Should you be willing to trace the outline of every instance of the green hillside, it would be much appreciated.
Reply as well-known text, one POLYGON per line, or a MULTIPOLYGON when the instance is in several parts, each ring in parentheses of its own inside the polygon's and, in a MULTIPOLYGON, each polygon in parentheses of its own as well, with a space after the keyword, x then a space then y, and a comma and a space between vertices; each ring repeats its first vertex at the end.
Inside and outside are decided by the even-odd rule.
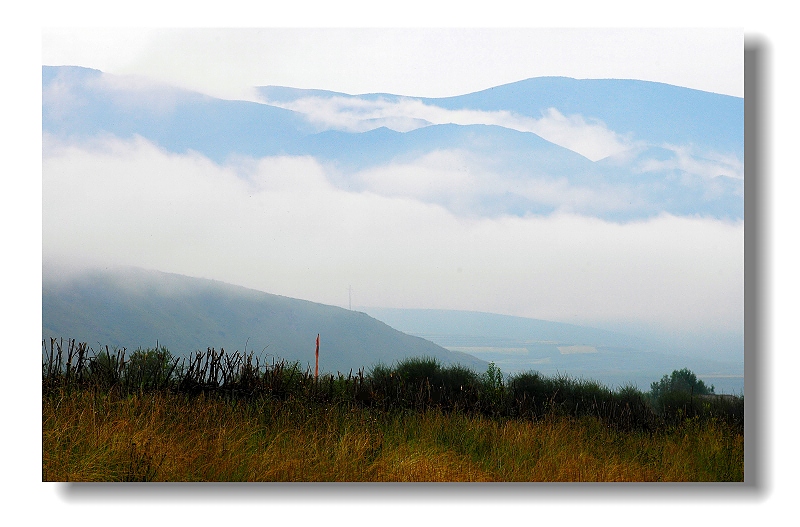
POLYGON ((403 358, 425 356, 434 357, 444 364, 461 364, 483 372, 488 364, 465 353, 452 352, 421 338, 404 334, 361 312, 270 294, 214 281, 139 269, 126 269, 111 271, 93 271, 58 279, 44 275, 42 294, 42 338, 74 338, 95 347, 103 345, 125 347, 131 349, 164 344, 176 356, 211 347, 254 352, 263 356, 281 358, 313 367, 316 335, 321 334, 320 370, 330 372, 356 370, 379 363, 390 365, 403 358))

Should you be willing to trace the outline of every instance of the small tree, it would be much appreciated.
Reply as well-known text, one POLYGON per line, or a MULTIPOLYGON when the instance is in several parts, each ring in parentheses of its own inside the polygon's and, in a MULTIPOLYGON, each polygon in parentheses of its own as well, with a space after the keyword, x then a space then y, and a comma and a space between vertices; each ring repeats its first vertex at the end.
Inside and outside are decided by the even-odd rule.
POLYGON ((504 389, 504 377, 499 367, 496 366, 494 362, 490 362, 486 371, 482 378, 483 390, 483 395, 485 399, 491 406, 496 407, 502 402, 504 389))
POLYGON ((157 388, 167 383, 174 370, 175 363, 171 354, 166 347, 162 346, 156 348, 138 349, 132 353, 125 365, 125 379, 128 386, 146 389, 151 388, 157 388))
POLYGON ((650 394, 653 399, 656 400, 669 393, 684 393, 694 395, 705 395, 714 394, 714 386, 707 387, 702 380, 698 380, 695 374, 687 368, 679 370, 674 370, 670 376, 664 375, 660 381, 652 383, 650 394))

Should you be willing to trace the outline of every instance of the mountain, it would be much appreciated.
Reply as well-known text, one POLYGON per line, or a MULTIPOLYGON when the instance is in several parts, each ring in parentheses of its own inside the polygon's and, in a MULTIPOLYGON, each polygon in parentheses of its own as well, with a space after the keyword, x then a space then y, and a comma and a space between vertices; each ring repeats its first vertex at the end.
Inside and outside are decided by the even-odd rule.
POLYGON ((555 108, 565 115, 577 114, 602 121, 611 129, 621 134, 632 133, 638 138, 653 144, 669 143, 674 145, 691 144, 705 148, 734 152, 742 161, 744 153, 744 99, 654 82, 624 79, 575 79, 564 77, 538 77, 507 84, 460 96, 421 100, 452 110, 510 111, 524 116, 540 117, 547 108, 555 108))
POLYGON ((269 294, 215 281, 139 269, 128 268, 109 271, 91 271, 58 279, 46 271, 42 291, 42 338, 74 338, 96 347, 107 345, 128 348, 166 346, 173 354, 182 356, 209 347, 231 351, 253 351, 260 355, 295 361, 313 367, 316 335, 320 334, 320 370, 330 372, 367 369, 378 363, 391 364, 406 357, 425 356, 437 358, 444 364, 460 363, 481 372, 486 369, 487 362, 463 353, 449 351, 422 338, 406 335, 363 313, 292 298, 269 294))
POLYGON ((341 190, 403 197, 407 186, 395 177, 429 171, 444 179, 457 172, 464 184, 416 198, 445 207, 457 215, 522 216, 563 212, 591 216, 614 222, 636 221, 661 215, 700 216, 736 221, 743 220, 743 99, 652 82, 609 79, 534 78, 454 97, 426 98, 379 94, 355 95, 272 86, 256 88, 266 103, 224 100, 131 77, 117 76, 85 68, 42 67, 42 132, 63 141, 78 142, 111 136, 126 139, 139 136, 170 152, 184 154, 192 150, 220 164, 246 157, 288 156, 311 157, 326 167, 326 177, 341 190), (588 151, 602 152, 598 159, 588 151))
MULTIPOLYGON (((494 363, 506 374, 534 370, 550 375, 564 374, 600 381, 609 386, 622 386, 629 383, 637 384, 640 389, 649 389, 650 384, 676 369, 689 368, 710 385, 715 385, 718 393, 743 393, 743 363, 719 358, 704 358, 702 351, 687 354, 667 338, 656 338, 563 323, 489 313, 447 310, 380 308, 361 308, 370 315, 404 332, 424 338, 453 351, 464 352, 494 363)), ((707 343, 698 341, 697 347, 702 348, 707 343)))
POLYGON ((354 171, 392 162, 410 161, 435 151, 446 150, 463 150, 492 164, 502 159, 502 165, 529 172, 557 176, 580 174, 593 170, 594 164, 583 156, 545 140, 536 134, 518 131, 494 125, 466 125, 442 124, 423 127, 407 132, 397 132, 384 127, 361 133, 329 131, 305 137, 296 144, 297 153, 307 153, 321 159, 334 162, 346 170, 354 171))
POLYGON ((287 105, 295 101, 313 98, 356 102, 361 101, 392 103, 418 101, 430 106, 455 111, 509 112, 519 116, 539 119, 552 107, 564 115, 580 115, 590 120, 600 121, 619 134, 631 134, 637 139, 656 145, 667 144, 678 145, 691 144, 701 148, 731 152, 743 160, 744 116, 744 98, 707 92, 655 82, 626 79, 576 79, 564 77, 537 77, 506 84, 467 94, 442 98, 408 97, 380 93, 357 95, 321 90, 308 90, 274 86, 262 86, 257 89, 265 101, 280 105, 287 105))
POLYGON ((285 359, 313 367, 315 336, 321 334, 320 369, 329 372, 368 369, 378 363, 391 364, 406 357, 423 356, 435 357, 444 364, 461 364, 483 373, 489 361, 495 362, 506 375, 534 369, 548 375, 564 374, 596 380, 613 387, 633 383, 643 389, 673 370, 688 367, 720 393, 739 393, 743 391, 742 364, 666 353, 639 336, 569 324, 495 314, 448 310, 365 308, 360 312, 261 292, 216 281, 132 268, 93 270, 61 277, 47 268, 44 273, 42 295, 42 338, 74 338, 98 349, 104 345, 126 347, 130 352, 138 347, 166 346, 177 357, 210 347, 253 352, 263 357, 285 359))
POLYGON ((143 80, 108 75, 98 70, 78 67, 44 67, 42 71, 43 81, 42 130, 64 139, 86 139, 106 135, 127 139, 137 135, 145 138, 172 152, 181 153, 196 151, 221 164, 231 155, 246 155, 254 157, 283 154, 294 141, 315 131, 301 114, 289 110, 252 102, 223 100, 168 86, 160 85, 143 80))

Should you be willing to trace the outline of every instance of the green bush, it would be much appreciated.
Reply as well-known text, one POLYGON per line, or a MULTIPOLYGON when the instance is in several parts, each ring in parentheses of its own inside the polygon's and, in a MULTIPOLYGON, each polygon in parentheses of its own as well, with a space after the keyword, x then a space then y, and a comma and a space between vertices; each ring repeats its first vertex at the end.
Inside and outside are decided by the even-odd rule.
POLYGON ((141 389, 156 389, 167 385, 174 371, 175 363, 171 354, 165 346, 154 348, 139 348, 131 354, 126 363, 124 371, 124 382, 130 387, 135 387, 141 389))
POLYGON ((473 408, 478 402, 482 387, 482 378, 470 369, 459 365, 443 366, 435 358, 421 357, 403 359, 392 368, 382 365, 375 366, 368 376, 366 381, 370 387, 370 394, 377 403, 385 407, 404 408, 423 408, 434 406, 447 410, 473 408))
POLYGON ((655 400, 659 400, 664 394, 678 392, 694 395, 707 395, 714 394, 714 386, 707 387, 702 380, 698 380, 695 374, 687 368, 679 370, 674 370, 671 375, 664 375, 660 381, 651 383, 650 396, 655 400))
POLYGON ((546 398, 546 394, 550 391, 550 384, 549 379, 545 378, 539 372, 532 371, 521 373, 512 377, 509 382, 509 386, 515 396, 520 398, 524 397, 529 399, 538 398, 546 398))
POLYGON ((652 383, 648 398, 654 410, 666 423, 675 425, 688 418, 721 419, 736 426, 743 427, 744 419, 744 398, 730 395, 715 395, 713 386, 707 386, 702 380, 698 380, 695 374, 685 367, 684 369, 673 371, 671 375, 662 377, 660 381, 652 383))
POLYGON ((414 385, 422 384, 426 382, 433 384, 437 379, 441 370, 441 365, 435 358, 423 357, 412 357, 404 360, 398 363, 395 369, 395 373, 406 383, 414 385))
POLYGON ((49 350, 43 340, 43 393, 81 386, 117 390, 121 392, 166 389, 188 394, 214 393, 233 398, 265 396, 282 400, 303 400, 316 403, 366 406, 403 411, 435 408, 447 412, 455 411, 474 412, 495 417, 540 418, 551 415, 576 417, 593 416, 610 426, 626 429, 654 430, 664 425, 675 426, 688 418, 719 419, 742 428, 744 420, 744 396, 717 395, 688 369, 676 370, 651 385, 651 392, 643 393, 632 384, 613 391, 596 381, 571 378, 564 374, 549 377, 533 370, 507 377, 491 362, 483 375, 460 365, 443 366, 434 358, 408 358, 392 366, 376 365, 367 376, 361 370, 356 374, 323 374, 316 380, 310 370, 303 370, 297 362, 274 361, 270 365, 251 354, 229 353, 211 348, 179 361, 163 346, 137 350, 126 358, 124 349, 108 348, 92 356, 87 344, 69 340, 66 346, 51 338, 49 350))
POLYGON ((90 368, 94 381, 101 386, 107 387, 118 384, 122 378, 124 370, 124 351, 117 348, 112 348, 111 350, 107 347, 95 355, 90 362, 90 368))
POLYGON ((459 365, 455 365, 440 369, 440 381, 442 386, 453 393, 461 393, 472 392, 476 390, 480 383, 480 378, 474 371, 466 367, 459 365))
POLYGON ((486 406, 491 410, 495 411, 500 409, 503 405, 504 392, 505 392, 504 378, 500 369, 496 366, 494 362, 490 362, 486 371, 481 378, 482 383, 481 388, 481 396, 486 406))

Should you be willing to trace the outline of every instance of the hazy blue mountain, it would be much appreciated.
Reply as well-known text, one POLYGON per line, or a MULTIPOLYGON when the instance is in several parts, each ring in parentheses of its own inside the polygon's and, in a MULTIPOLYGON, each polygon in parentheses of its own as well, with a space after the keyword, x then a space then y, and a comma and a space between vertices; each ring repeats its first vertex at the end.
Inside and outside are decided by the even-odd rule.
POLYGON ((494 125, 461 125, 447 124, 429 126, 403 133, 383 127, 366 132, 327 131, 301 138, 289 151, 298 155, 310 155, 337 168, 335 185, 355 192, 369 189, 358 177, 360 171, 390 164, 411 163, 424 155, 442 151, 457 151, 466 153, 469 166, 480 171, 502 175, 501 181, 506 187, 497 186, 495 194, 479 193, 469 200, 471 189, 465 187, 459 197, 459 203, 467 203, 470 212, 481 214, 548 214, 565 205, 541 198, 535 193, 516 191, 534 180, 557 187, 563 183, 576 193, 597 193, 598 198, 570 211, 599 216, 614 222, 654 216, 664 212, 679 216, 701 214, 734 220, 743 218, 743 181, 723 176, 712 178, 684 173, 677 165, 648 171, 644 168, 650 161, 662 161, 668 166, 675 153, 660 147, 649 147, 634 153, 623 162, 609 158, 595 162, 529 132, 522 132, 494 125), (600 196, 620 196, 614 203, 600 196))
POLYGON ((442 98, 408 97, 380 93, 355 95, 323 90, 310 90, 273 86, 258 87, 259 92, 265 100, 286 103, 309 97, 354 99, 393 102, 412 99, 430 105, 453 110, 507 111, 526 117, 539 118, 550 108, 555 108, 564 115, 579 115, 604 122, 610 129, 622 134, 632 133, 638 138, 653 144, 669 143, 674 145, 691 144, 733 152, 743 159, 744 128, 744 99, 655 82, 621 79, 576 79, 564 77, 537 77, 507 84, 468 94, 442 98))
POLYGON ((300 114, 284 109, 252 102, 222 100, 167 86, 147 85, 141 86, 125 79, 106 75, 97 70, 75 67, 45 67, 43 69, 43 130, 62 138, 83 139, 109 134, 122 138, 141 136, 172 152, 184 153, 190 150, 196 151, 219 163, 224 162, 231 153, 255 157, 284 154, 293 141, 315 131, 300 114))
MULTIPOLYGON (((672 348, 670 339, 663 336, 634 335, 570 324, 488 313, 446 310, 379 308, 361 308, 370 315, 404 332, 424 338, 449 349, 471 354, 484 360, 494 362, 506 373, 534 370, 550 375, 563 374, 597 380, 613 387, 635 382, 641 389, 649 389, 650 384, 676 369, 687 367, 716 387, 719 393, 739 393, 743 391, 743 363, 738 361, 709 358, 698 353, 687 353, 683 343, 672 348)), ((698 342, 696 347, 702 349, 706 342, 698 342)))
POLYGON ((162 344, 179 356, 210 347, 253 351, 268 359, 275 357, 313 366, 315 334, 321 334, 321 370, 329 372, 368 369, 378 363, 390 364, 409 356, 432 356, 447 364, 461 363, 481 373, 492 360, 507 374, 535 370, 550 375, 563 374, 597 380, 613 387, 635 382, 642 390, 671 370, 689 367, 720 392, 735 393, 743 392, 743 369, 740 363, 666 353, 645 338, 583 326, 486 313, 441 310, 366 308, 365 313, 256 291, 219 282, 159 272, 129 268, 112 271, 92 271, 57 279, 45 271, 42 294, 42 338, 75 338, 97 348, 106 345, 132 349, 162 344))
MULTIPOLYGON (((714 177, 688 173, 675 161, 676 153, 663 147, 651 146, 633 151, 623 162, 613 158, 602 159, 594 163, 596 174, 601 174, 600 179, 607 185, 630 190, 631 194, 642 200, 637 207, 623 211, 613 219, 637 213, 644 215, 657 208, 674 215, 681 216, 703 215, 732 220, 741 220, 744 216, 744 180, 719 175, 714 177), (663 163, 657 170, 646 169, 654 163, 663 163)), ((698 156, 691 161, 701 163, 706 162, 713 164, 714 160, 706 160, 698 156)))
POLYGON ((591 343, 602 346, 633 347, 637 344, 636 339, 624 334, 571 324, 489 313, 451 310, 422 309, 376 308, 364 308, 366 312, 371 313, 397 327, 407 328, 415 333, 434 337, 459 335, 468 339, 476 337, 485 338, 522 340, 535 338, 540 341, 560 342, 566 345, 591 343))
POLYGON ((483 160, 488 167, 502 170, 511 167, 516 170, 526 172, 530 175, 541 174, 564 176, 594 171, 594 164, 583 156, 545 140, 533 133, 518 131, 492 125, 466 125, 445 124, 433 125, 402 133, 384 127, 361 133, 351 133, 339 131, 329 131, 305 137, 297 142, 297 153, 307 153, 324 160, 336 163, 345 170, 354 171, 394 162, 409 162, 426 154, 439 150, 464 150, 483 160))
POLYGON ((551 77, 530 79, 466 95, 438 99, 405 97, 388 94, 349 95, 321 90, 305 90, 283 87, 260 87, 259 91, 271 104, 288 106, 303 99, 331 100, 335 97, 354 102, 352 108, 328 108, 373 129, 358 132, 318 120, 314 110, 295 111, 269 104, 222 100, 179 89, 78 67, 43 67, 42 131, 64 140, 85 140, 109 135, 127 139, 138 135, 173 153, 196 151, 220 164, 240 156, 256 158, 275 155, 312 156, 331 169, 326 174, 332 183, 345 190, 379 192, 392 197, 398 194, 363 176, 364 171, 398 164, 415 171, 415 163, 434 153, 457 153, 460 166, 449 167, 484 179, 434 196, 414 197, 446 207, 456 214, 487 215, 543 215, 561 211, 625 222, 664 214, 739 220, 743 219, 743 99, 650 82, 627 80, 581 80, 551 77), (495 125, 427 124, 425 120, 401 114, 380 118, 358 109, 366 103, 383 107, 410 102, 451 110, 501 111, 538 120, 552 107, 566 116, 579 115, 587 123, 601 123, 631 143, 626 153, 594 161, 532 133, 495 125), (380 124, 397 120, 414 125, 410 131, 398 132, 380 124))
POLYGON ((744 99, 648 81, 615 79, 575 79, 564 77, 539 77, 507 84, 460 96, 422 100, 447 109, 475 109, 489 111, 505 110, 531 117, 540 117, 543 111, 551 107, 558 109, 563 115, 577 114, 600 120, 617 133, 634 133, 637 137, 652 143, 690 144, 706 146, 735 153, 743 161, 744 149, 744 99))
POLYGON ((470 355, 450 351, 421 338, 404 334, 363 313, 306 301, 269 294, 219 282, 139 269, 125 269, 114 271, 93 271, 62 279, 49 278, 45 272, 42 295, 42 338, 74 338, 96 347, 105 345, 124 347, 131 351, 139 347, 154 347, 157 341, 176 355, 183 355, 210 347, 232 351, 255 351, 258 355, 281 358, 313 367, 316 335, 321 334, 320 369, 329 372, 367 369, 379 362, 389 365, 405 357, 420 356, 435 357, 445 364, 459 363, 483 372, 487 363, 470 355))
POLYGON ((276 103, 287 103, 295 101, 302 98, 315 97, 329 99, 334 97, 348 99, 358 99, 372 101, 385 101, 396 102, 409 97, 407 97, 385 93, 376 93, 355 95, 327 90, 313 89, 307 89, 279 86, 258 86, 257 91, 265 100, 276 103))

